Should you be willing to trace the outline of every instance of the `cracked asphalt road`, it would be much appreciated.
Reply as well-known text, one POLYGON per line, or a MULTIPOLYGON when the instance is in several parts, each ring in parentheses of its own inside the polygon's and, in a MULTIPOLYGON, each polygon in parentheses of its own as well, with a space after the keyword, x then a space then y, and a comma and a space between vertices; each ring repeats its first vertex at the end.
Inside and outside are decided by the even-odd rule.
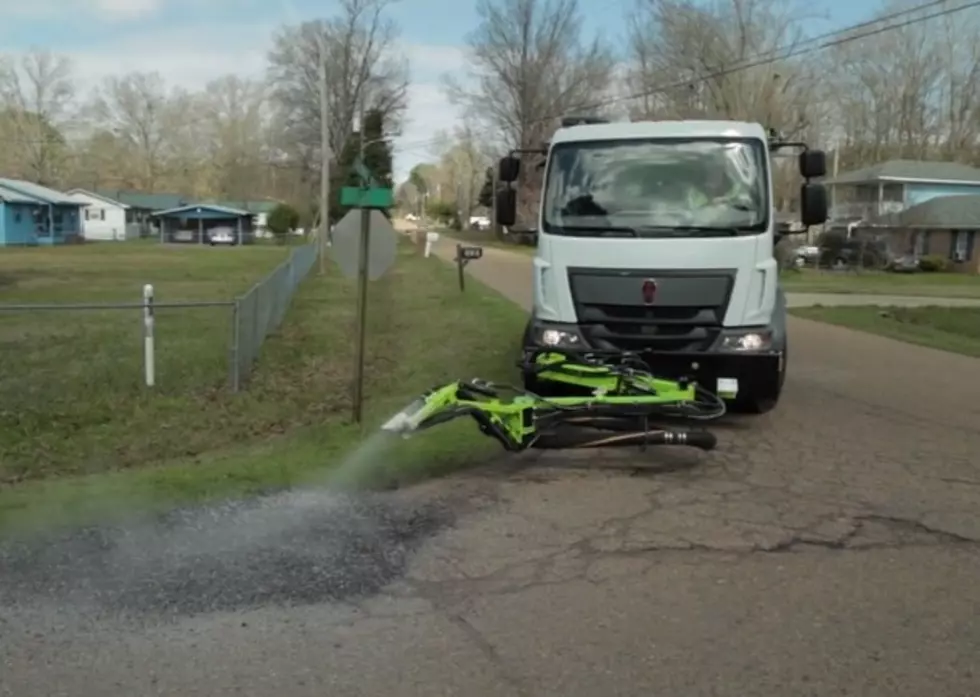
MULTIPOLYGON (((404 575, 370 598, 290 609, 274 608, 206 615, 166 623, 87 620, 56 606, 30 608, 0 624, 0 694, 111 697, 118 695, 416 695, 593 697, 667 695, 814 695, 980 695, 980 408, 976 400, 980 362, 793 318, 790 372, 783 402, 773 415, 732 420, 719 430, 720 448, 709 454, 667 449, 633 452, 532 453, 395 495, 415 501, 464 501, 453 526, 433 536, 409 562, 404 575)), ((528 298, 527 259, 490 251, 469 270, 524 304, 528 298)))

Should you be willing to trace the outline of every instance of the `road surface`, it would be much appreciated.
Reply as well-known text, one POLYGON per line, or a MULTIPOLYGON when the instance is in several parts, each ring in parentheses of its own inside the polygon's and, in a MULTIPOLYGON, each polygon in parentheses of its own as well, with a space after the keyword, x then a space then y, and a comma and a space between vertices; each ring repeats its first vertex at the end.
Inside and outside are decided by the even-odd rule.
MULTIPOLYGON (((287 697, 363 695, 508 697, 865 695, 970 697, 980 694, 980 546, 980 361, 792 318, 792 354, 785 396, 777 413, 732 421, 720 430, 721 448, 710 454, 675 451, 530 454, 403 493, 418 500, 451 498, 457 507, 455 523, 432 536, 411 558, 403 574, 370 599, 291 609, 266 608, 139 623, 71 620, 63 607, 28 608, 0 623, 0 694, 13 696, 234 695, 287 697)), ((528 259, 491 251, 469 270, 523 304, 528 302, 528 259)))

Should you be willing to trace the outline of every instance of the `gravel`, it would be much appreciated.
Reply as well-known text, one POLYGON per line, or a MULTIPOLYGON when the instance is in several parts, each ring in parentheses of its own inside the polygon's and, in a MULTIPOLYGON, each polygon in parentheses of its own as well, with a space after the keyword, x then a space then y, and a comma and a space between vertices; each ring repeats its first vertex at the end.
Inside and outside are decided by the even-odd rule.
POLYGON ((97 612, 127 615, 185 616, 217 611, 232 611, 271 605, 297 605, 371 596, 402 573, 411 552, 427 537, 452 521, 448 508, 432 504, 411 506, 380 495, 357 496, 308 491, 284 493, 214 506, 176 510, 154 520, 79 529, 43 537, 0 541, 0 608, 33 603, 87 605, 97 612))

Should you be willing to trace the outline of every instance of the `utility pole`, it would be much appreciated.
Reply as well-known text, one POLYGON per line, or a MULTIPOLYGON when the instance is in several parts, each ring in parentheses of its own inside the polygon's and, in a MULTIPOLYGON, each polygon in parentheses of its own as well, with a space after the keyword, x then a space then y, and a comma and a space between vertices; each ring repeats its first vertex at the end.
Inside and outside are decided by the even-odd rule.
POLYGON ((318 47, 321 135, 321 158, 320 219, 321 230, 319 236, 319 271, 321 275, 326 275, 327 242, 329 238, 330 230, 329 210, 330 206, 330 170, 331 150, 329 130, 330 120, 330 115, 326 59, 323 43, 322 27, 318 27, 318 47))
POLYGON ((497 179, 498 175, 498 169, 495 164, 491 167, 492 175, 491 208, 491 228, 494 238, 501 238, 499 227, 497 220, 497 193, 498 183, 497 179))
MULTIPOLYGON (((369 277, 370 231, 371 210, 363 206, 360 211, 360 248, 358 270, 357 315, 356 357, 353 398, 353 421, 358 424, 362 423, 364 395, 363 390, 366 346, 367 302, 368 281, 369 277)), ((365 155, 366 140, 364 95, 362 95, 359 108, 359 154, 361 165, 366 168, 365 155)), ((365 181, 363 185, 365 192, 370 185, 365 181)))

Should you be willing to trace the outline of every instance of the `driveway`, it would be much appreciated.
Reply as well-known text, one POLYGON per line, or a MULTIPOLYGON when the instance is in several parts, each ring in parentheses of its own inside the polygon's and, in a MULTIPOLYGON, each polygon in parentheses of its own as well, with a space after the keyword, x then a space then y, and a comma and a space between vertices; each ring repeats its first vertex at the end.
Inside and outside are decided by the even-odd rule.
MULTIPOLYGON (((404 499, 445 502, 455 508, 456 522, 429 539, 411 559, 403 574, 370 599, 292 609, 268 608, 149 622, 72 620, 63 608, 42 606, 0 619, 0 695, 273 695, 277 697, 344 695, 523 697, 874 695, 967 697, 980 694, 980 416, 980 361, 792 318, 792 356, 784 400, 773 415, 731 420, 719 430, 720 448, 708 454, 668 450, 527 454, 401 493, 404 499)), ((522 303, 528 303, 528 259, 490 249, 470 271, 522 303)))

